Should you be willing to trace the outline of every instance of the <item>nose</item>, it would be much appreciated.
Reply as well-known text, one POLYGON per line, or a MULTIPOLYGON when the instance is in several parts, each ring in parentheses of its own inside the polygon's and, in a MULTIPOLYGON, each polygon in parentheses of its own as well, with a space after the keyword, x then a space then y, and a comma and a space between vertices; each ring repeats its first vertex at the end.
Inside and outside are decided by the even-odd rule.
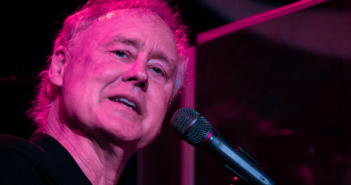
POLYGON ((148 87, 148 83, 147 64, 146 66, 147 62, 145 59, 138 58, 135 62, 131 63, 129 68, 127 70, 123 75, 122 80, 125 82, 130 82, 134 85, 141 88, 144 91, 146 91, 148 87))

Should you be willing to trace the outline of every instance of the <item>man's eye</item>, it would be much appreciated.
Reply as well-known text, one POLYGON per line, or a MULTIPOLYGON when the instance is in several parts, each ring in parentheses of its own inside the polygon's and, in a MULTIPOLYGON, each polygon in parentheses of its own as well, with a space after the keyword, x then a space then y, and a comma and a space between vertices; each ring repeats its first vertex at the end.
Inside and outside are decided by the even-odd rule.
POLYGON ((158 68, 152 68, 153 71, 157 74, 162 74, 162 71, 158 68))
POLYGON ((123 51, 118 51, 117 50, 116 55, 123 58, 127 56, 126 55, 123 51))

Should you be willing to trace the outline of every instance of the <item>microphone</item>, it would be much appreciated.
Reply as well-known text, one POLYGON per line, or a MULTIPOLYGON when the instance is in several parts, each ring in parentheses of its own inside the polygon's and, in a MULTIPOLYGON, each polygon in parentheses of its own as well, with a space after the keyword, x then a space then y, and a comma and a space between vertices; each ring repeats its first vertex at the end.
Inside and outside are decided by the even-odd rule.
POLYGON ((174 114, 171 119, 171 125, 173 129, 181 138, 183 140, 196 147, 202 148, 203 149, 215 157, 224 164, 224 167, 228 170, 234 175, 253 185, 273 185, 276 183, 268 175, 261 170, 258 163, 243 150, 239 146, 237 150, 236 150, 218 134, 218 133, 207 120, 204 116, 193 109, 187 107, 178 109, 174 114))

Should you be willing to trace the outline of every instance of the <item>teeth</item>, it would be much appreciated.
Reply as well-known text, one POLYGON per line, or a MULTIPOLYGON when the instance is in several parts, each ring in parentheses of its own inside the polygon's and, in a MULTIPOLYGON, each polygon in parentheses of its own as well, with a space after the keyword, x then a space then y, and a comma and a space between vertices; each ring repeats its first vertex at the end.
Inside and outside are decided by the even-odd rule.
MULTIPOLYGON (((136 107, 136 106, 133 102, 129 102, 127 99, 123 98, 119 98, 115 99, 116 103, 118 101, 123 102, 127 104, 135 109, 136 107)), ((128 108, 130 108, 129 106, 128 108)))
POLYGON ((128 104, 133 107, 135 107, 135 104, 133 102, 129 102, 128 100, 124 98, 120 98, 120 101, 124 102, 128 104))

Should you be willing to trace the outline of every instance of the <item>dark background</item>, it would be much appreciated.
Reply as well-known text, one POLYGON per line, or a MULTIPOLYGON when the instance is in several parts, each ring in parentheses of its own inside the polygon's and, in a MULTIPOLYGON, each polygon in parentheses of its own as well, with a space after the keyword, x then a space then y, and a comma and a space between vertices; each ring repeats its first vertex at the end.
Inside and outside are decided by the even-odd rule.
MULTIPOLYGON (((196 107, 233 146, 240 146, 259 162, 264 170, 279 184, 350 184, 351 169, 350 136, 351 131, 350 118, 351 99, 350 84, 351 61, 345 57, 311 52, 301 48, 282 43, 277 40, 257 34, 249 29, 245 29, 197 47, 196 84, 196 107)), ((2 21, 1 37, 0 88, 1 118, 0 133, 13 134, 28 140, 35 128, 25 114, 34 96, 34 90, 38 81, 37 76, 51 53, 54 36, 61 27, 61 23, 66 15, 86 1, 69 0, 39 2, 23 1, 8 1, 3 4, 1 13, 2 21)), ((154 142, 137 156, 133 156, 120 180, 120 184, 163 184, 180 185, 180 141, 169 126, 170 117, 180 106, 179 96, 167 114, 162 132, 154 142)), ((189 37, 192 44, 196 45, 197 34, 226 24, 234 20, 224 16, 220 11, 195 0, 180 0, 170 2, 181 10, 184 20, 189 26, 191 33, 189 37)), ((195 184, 230 184, 233 176, 223 169, 222 165, 201 150, 196 150, 195 184)), ((340 12, 350 16, 351 2, 344 0, 333 0, 308 10, 316 12, 340 12)), ((269 5, 280 6, 296 1, 252 0, 269 5)), ((345 22, 344 29, 351 28, 350 22, 345 22)), ((340 39, 340 35, 333 32, 331 34, 340 39)))

